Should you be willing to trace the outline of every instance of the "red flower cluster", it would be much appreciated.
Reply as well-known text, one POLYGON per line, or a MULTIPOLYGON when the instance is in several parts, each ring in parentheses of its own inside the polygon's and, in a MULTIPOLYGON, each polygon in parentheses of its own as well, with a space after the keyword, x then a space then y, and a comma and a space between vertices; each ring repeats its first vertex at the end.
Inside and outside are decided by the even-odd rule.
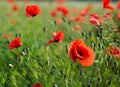
POLYGON ((64 38, 64 32, 63 31, 60 31, 56 33, 55 31, 53 34, 53 39, 55 40, 49 40, 47 44, 48 45, 54 42, 62 42, 64 38))
POLYGON ((41 12, 41 8, 40 10, 39 6, 35 5, 28 5, 26 8, 26 16, 31 17, 32 16, 33 17, 40 14, 41 12))
MULTIPOLYGON (((79 16, 70 18, 70 22, 76 22, 74 21, 80 22, 84 22, 85 16, 88 14, 92 7, 91 5, 88 5, 85 9, 80 12, 79 16)), ((77 10, 76 11, 77 13, 77 10)))
POLYGON ((120 58, 120 49, 118 47, 114 46, 110 46, 106 49, 106 53, 110 55, 115 56, 120 58))
POLYGON ((8 48, 11 50, 12 50, 21 46, 22 46, 21 39, 20 37, 16 37, 12 42, 8 44, 8 48))
POLYGON ((114 8, 114 7, 110 5, 111 0, 102 0, 103 4, 103 8, 106 9, 112 10, 113 12, 114 8))
POLYGON ((74 61, 72 62, 76 62, 77 58, 82 66, 87 66, 85 67, 91 66, 94 62, 94 53, 92 49, 86 46, 84 42, 83 41, 78 39, 79 40, 76 40, 72 41, 70 47, 69 52, 70 58, 74 61))
POLYGON ((65 17, 69 15, 69 9, 65 6, 57 6, 55 10, 51 11, 51 13, 50 13, 52 17, 56 17, 59 11, 60 12, 61 12, 64 17, 65 15, 65 17))

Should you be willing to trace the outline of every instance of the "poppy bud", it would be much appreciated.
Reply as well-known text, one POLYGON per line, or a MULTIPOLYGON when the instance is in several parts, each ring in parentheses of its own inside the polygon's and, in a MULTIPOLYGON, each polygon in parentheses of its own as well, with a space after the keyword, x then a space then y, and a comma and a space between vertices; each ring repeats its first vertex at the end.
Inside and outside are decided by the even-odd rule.
POLYGON ((44 25, 43 30, 45 34, 46 31, 46 27, 44 25))
POLYGON ((64 17, 62 18, 64 22, 66 22, 65 18, 64 17))
POLYGON ((102 80, 101 77, 98 77, 98 81, 100 84, 102 80))

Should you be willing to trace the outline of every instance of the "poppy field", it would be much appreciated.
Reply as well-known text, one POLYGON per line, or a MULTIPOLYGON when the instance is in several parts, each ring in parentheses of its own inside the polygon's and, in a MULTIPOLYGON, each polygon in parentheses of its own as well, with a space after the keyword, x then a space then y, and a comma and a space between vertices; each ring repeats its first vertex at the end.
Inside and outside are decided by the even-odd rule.
POLYGON ((1 45, 0 54, 0 87, 119 87, 120 83, 120 22, 120 1, 114 2, 111 0, 102 0, 98 2, 95 2, 91 0, 81 1, 57 0, 49 1, 51 0, 40 0, 36 1, 24 0, 19 1, 17 0, 5 0, 0 2, 0 47, 1 45))

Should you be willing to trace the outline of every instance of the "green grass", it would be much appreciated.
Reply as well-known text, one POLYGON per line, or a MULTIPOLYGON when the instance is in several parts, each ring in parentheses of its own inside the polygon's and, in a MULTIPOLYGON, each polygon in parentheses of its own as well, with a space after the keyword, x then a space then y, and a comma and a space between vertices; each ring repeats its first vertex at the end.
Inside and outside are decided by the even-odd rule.
MULTIPOLYGON (((82 28, 82 31, 74 31, 73 26, 78 23, 72 23, 71 26, 68 22, 68 18, 65 18, 66 21, 61 25, 55 25, 54 21, 55 21, 49 14, 51 10, 53 10, 56 5, 53 2, 51 6, 49 3, 42 2, 40 3, 34 3, 39 5, 42 10, 41 14, 35 17, 31 18, 26 17, 25 14, 25 8, 29 3, 25 4, 21 2, 18 2, 18 5, 20 5, 20 11, 16 12, 15 12, 11 10, 11 5, 13 4, 8 4, 4 2, 1 2, 0 5, 0 47, 1 45, 0 54, 0 87, 30 87, 34 84, 36 83, 40 83, 44 85, 44 87, 119 87, 120 83, 120 59, 106 54, 105 53, 104 49, 110 45, 108 44, 114 44, 119 47, 120 46, 118 42, 114 43, 113 38, 113 36, 117 33, 112 31, 112 30, 115 26, 116 25, 112 22, 107 22, 102 26, 105 32, 104 36, 102 40, 102 42, 96 35, 96 27, 90 24, 88 21, 89 15, 87 18, 85 23, 81 24, 82 28), (94 49, 95 55, 95 61, 93 65, 89 67, 85 67, 81 66, 79 62, 75 63, 71 60, 67 51, 69 50, 69 46, 72 40, 76 40, 74 39, 83 39, 87 45, 93 49, 94 49), (52 40, 52 32, 56 32, 62 30, 65 32, 65 38, 62 43, 54 43, 50 45, 47 48, 46 44, 51 38, 52 40), (8 41, 10 41, 14 39, 17 33, 21 33, 21 39, 23 44, 20 48, 12 50, 12 51, 8 49, 8 41), (3 38, 2 37, 4 33, 8 33, 12 34, 12 37, 8 40, 7 40, 3 38), (22 52, 26 53, 24 54, 26 55, 22 55, 20 59, 16 57, 18 56, 17 55, 22 52), (11 24, 10 20, 15 19, 15 24, 11 24), (7 11, 11 13, 11 16, 6 16, 7 11), (11 69, 8 64, 12 64, 13 66, 11 69), (46 31, 42 30, 45 26, 46 31), (92 36, 88 34, 91 34, 88 32, 92 32, 92 36), (112 35, 108 34, 111 33, 112 35), (24 49, 27 48, 27 50, 24 49)), ((80 10, 84 9, 87 5, 89 3, 78 3, 74 2, 74 4, 72 3, 67 3, 66 5, 71 9, 74 7, 79 8, 80 10)), ((101 6, 100 2, 98 5, 91 2, 90 4, 91 4, 97 8, 93 8, 90 13, 96 13, 101 14, 106 12, 102 10, 101 6), (99 6, 100 7, 96 7, 96 5, 99 6)), ((118 37, 116 38, 120 43, 119 35, 118 33, 118 37)), ((74 16, 71 13, 69 17, 70 17, 74 16)))

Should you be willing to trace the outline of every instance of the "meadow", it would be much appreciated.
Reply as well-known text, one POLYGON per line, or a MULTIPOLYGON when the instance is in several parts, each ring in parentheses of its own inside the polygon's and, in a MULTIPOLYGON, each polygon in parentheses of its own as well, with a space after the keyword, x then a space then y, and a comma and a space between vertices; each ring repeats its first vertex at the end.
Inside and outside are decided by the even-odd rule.
MULTIPOLYGON (((120 42, 120 17, 116 17, 120 9, 115 6, 117 6, 116 2, 110 4, 116 9, 112 12, 111 9, 103 9, 102 2, 94 2, 90 1, 82 2, 66 2, 61 4, 54 2, 21 2, 23 1, 8 3, 10 2, 2 1, 0 3, 0 48, 1 46, 0 53, 0 87, 119 87, 120 83, 120 42), (80 63, 79 60, 84 60, 80 58, 76 59, 76 63, 71 56, 73 52, 70 53, 71 42, 79 39, 84 41, 85 45, 91 49, 94 53, 94 61, 90 65, 86 66, 80 63), (30 5, 33 4, 40 6, 41 12, 39 15, 34 15, 34 17, 26 17, 26 6, 30 5), (69 10, 69 15, 64 16, 60 13, 58 13, 57 17, 52 17, 51 12, 59 5, 66 6, 69 10), (47 44, 49 40, 53 40, 54 38, 53 32, 58 32, 60 31, 64 31, 64 39, 59 39, 62 41, 54 41, 48 45, 47 44), (9 45, 16 37, 20 37, 22 45, 14 49, 9 47, 9 45), (71 18, 79 16, 80 12, 86 9, 88 5, 89 11, 85 14, 80 14, 86 18, 82 19, 78 19, 74 20, 71 18), (95 21, 90 22, 89 19, 95 16, 95 21), (37 83, 42 84, 42 86, 32 86, 37 83), (19 6, 17 10, 12 7, 15 5, 19 6), (98 21, 98 15, 100 16, 98 21), (103 18, 102 21, 100 18, 103 18)), ((86 51, 82 53, 87 55, 86 51)), ((78 51, 77 54, 82 55, 78 51)), ((74 51, 76 52, 77 47, 74 51)))

